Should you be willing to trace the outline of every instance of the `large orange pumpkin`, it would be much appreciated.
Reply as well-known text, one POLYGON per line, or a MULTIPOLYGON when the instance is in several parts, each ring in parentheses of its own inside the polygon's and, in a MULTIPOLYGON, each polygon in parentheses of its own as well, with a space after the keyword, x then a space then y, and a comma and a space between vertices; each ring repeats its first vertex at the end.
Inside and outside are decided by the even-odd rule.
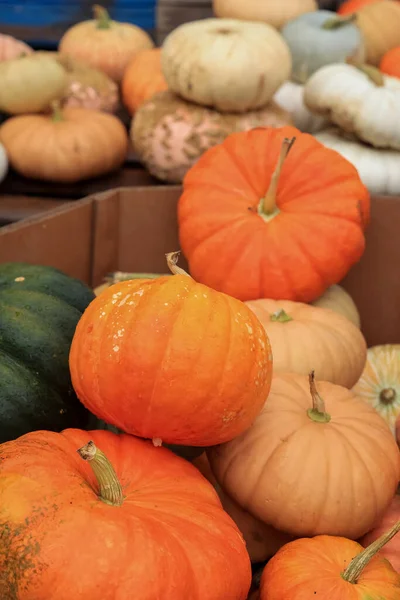
POLYGON ((125 281, 108 288, 90 304, 77 326, 70 353, 70 366, 73 385, 80 400, 96 416, 128 433, 169 443, 197 446, 207 446, 230 440, 249 427, 260 411, 268 394, 271 381, 272 359, 269 341, 261 324, 251 310, 239 301, 198 283, 176 266, 170 256, 170 266, 175 275, 151 279, 125 281))
POLYGON ((195 597, 210 600, 246 600, 251 580, 250 563, 243 539, 234 523, 223 510, 215 490, 192 465, 167 450, 130 436, 101 431, 89 432, 69 429, 60 434, 46 431, 33 432, 0 446, 0 597, 4 600, 93 600, 97 598, 104 600, 144 600, 159 598, 166 600, 187 600, 195 597))
POLYGON ((154 48, 138 52, 129 63, 124 73, 122 84, 122 98, 125 106, 132 116, 143 102, 152 97, 155 93, 167 90, 168 87, 162 72, 161 65, 161 48, 154 48))
POLYGON ((274 373, 283 372, 291 372, 307 375, 312 370, 316 371, 320 379, 350 388, 357 382, 365 366, 367 355, 367 346, 361 331, 345 317, 331 310, 296 302, 260 299, 247 302, 247 306, 256 314, 266 331, 273 351, 274 373))
POLYGON ((387 75, 394 77, 400 78, 400 46, 398 46, 385 53, 381 60, 379 67, 381 71, 387 75))
POLYGON ((315 300, 331 285, 342 279, 353 264, 359 260, 365 248, 364 229, 369 217, 369 193, 362 183, 354 166, 336 152, 325 147, 309 134, 305 134, 293 127, 261 128, 230 135, 223 143, 207 151, 189 171, 184 180, 184 190, 178 205, 179 229, 181 247, 188 260, 191 274, 200 282, 243 300, 262 298, 286 299, 307 302, 315 300))
POLYGON ((398 600, 400 591, 400 576, 379 551, 391 539, 400 531, 400 520, 394 527, 373 544, 365 549, 358 543, 341 537, 321 536, 310 539, 299 539, 288 544, 279 551, 266 566, 262 574, 260 592, 260 600, 308 600, 314 598, 318 600, 398 600))
MULTIPOLYGON (((399 491, 395 496, 391 504, 381 520, 374 529, 364 536, 360 541, 363 546, 367 546, 376 540, 386 531, 395 525, 400 519, 400 488, 399 491)), ((400 537, 398 536, 392 539, 382 550, 382 555, 386 557, 395 569, 400 573, 400 537)))
POLYGON ((324 534, 345 536, 356 540, 369 531, 385 513, 395 493, 400 477, 400 453, 389 427, 376 411, 347 389, 327 382, 319 382, 317 391, 314 378, 293 374, 281 374, 274 376, 270 393, 261 413, 250 428, 231 442, 207 450, 213 474, 225 491, 245 509, 262 521, 298 537, 324 534))
POLYGON ((205 452, 194 459, 192 462, 214 487, 218 494, 224 509, 234 521, 243 535, 251 561, 255 563, 264 562, 275 554, 279 548, 292 539, 289 534, 276 530, 272 527, 260 521, 239 506, 220 486, 212 473, 206 453, 205 452))

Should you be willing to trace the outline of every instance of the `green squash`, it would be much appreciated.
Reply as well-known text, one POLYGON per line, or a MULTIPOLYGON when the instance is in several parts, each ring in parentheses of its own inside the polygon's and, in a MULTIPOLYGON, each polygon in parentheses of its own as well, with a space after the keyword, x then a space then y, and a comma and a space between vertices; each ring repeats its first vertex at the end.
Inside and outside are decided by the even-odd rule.
POLYGON ((90 415, 76 397, 71 384, 69 369, 69 351, 76 326, 83 312, 94 297, 93 291, 81 282, 66 275, 56 268, 20 263, 0 263, 0 443, 14 439, 30 431, 41 429, 57 431, 71 427, 85 428, 90 415))

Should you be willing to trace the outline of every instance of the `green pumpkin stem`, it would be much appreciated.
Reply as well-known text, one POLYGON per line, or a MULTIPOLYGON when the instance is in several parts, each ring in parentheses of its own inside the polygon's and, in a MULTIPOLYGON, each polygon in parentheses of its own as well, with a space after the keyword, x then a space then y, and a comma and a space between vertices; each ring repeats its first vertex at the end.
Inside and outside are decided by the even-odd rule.
POLYGON ((275 322, 284 323, 289 322, 293 320, 293 318, 286 313, 282 308, 271 315, 270 320, 270 321, 275 322))
POLYGON ((351 57, 346 58, 346 63, 356 68, 365 74, 371 81, 373 83, 378 87, 384 87, 385 83, 384 77, 381 71, 377 68, 371 65, 362 63, 351 57))
POLYGON ((97 29, 109 29, 112 23, 108 12, 105 8, 101 6, 96 4, 97 5, 93 5, 93 13, 96 21, 96 25, 97 29))
POLYGON ((108 274, 105 278, 105 282, 112 284, 118 283, 124 281, 139 279, 155 279, 166 276, 170 276, 170 274, 143 273, 131 273, 125 272, 118 271, 108 274))
POLYGON ((97 480, 99 488, 99 497, 103 502, 112 506, 121 506, 124 500, 122 488, 115 471, 111 463, 102 451, 97 448, 92 440, 76 452, 85 460, 89 462, 97 480))
POLYGON ((177 275, 184 275, 190 277, 190 275, 183 269, 177 265, 180 253, 180 251, 174 251, 176 252, 171 252, 166 254, 167 265, 172 273, 172 274, 177 275))
POLYGON ((271 178, 270 184, 267 192, 260 202, 259 211, 262 216, 275 216, 277 211, 276 198, 279 181, 282 169, 285 161, 296 139, 294 136, 292 139, 284 138, 277 164, 271 178))
POLYGON ((342 578, 349 583, 356 584, 360 576, 365 568, 375 555, 400 531, 400 521, 398 521, 391 529, 376 540, 353 559, 342 574, 342 578))
POLYGON ((356 12, 344 17, 337 16, 331 17, 326 20, 322 26, 322 29, 327 30, 335 30, 344 26, 354 23, 357 19, 356 12))
POLYGON ((51 111, 52 111, 51 115, 51 119, 55 122, 61 122, 64 120, 64 116, 63 116, 61 104, 59 100, 56 100, 51 103, 51 111))
POLYGON ((315 374, 313 370, 309 375, 309 381, 310 391, 312 399, 313 407, 307 411, 307 413, 310 419, 318 423, 326 423, 331 420, 331 416, 326 412, 325 403, 323 399, 318 392, 316 387, 315 380, 315 374))

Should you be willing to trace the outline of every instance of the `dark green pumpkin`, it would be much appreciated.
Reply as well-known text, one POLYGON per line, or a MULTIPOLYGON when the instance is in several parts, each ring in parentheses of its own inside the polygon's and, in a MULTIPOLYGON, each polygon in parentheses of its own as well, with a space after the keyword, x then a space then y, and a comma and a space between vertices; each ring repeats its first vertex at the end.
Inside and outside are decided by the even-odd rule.
POLYGON ((70 379, 68 358, 71 343, 76 326, 83 312, 94 297, 93 291, 81 282, 66 275, 55 268, 18 263, 5 263, 0 266, 0 443, 14 439, 30 431, 41 429, 57 431, 70 427, 86 428, 89 414, 75 396, 70 379))

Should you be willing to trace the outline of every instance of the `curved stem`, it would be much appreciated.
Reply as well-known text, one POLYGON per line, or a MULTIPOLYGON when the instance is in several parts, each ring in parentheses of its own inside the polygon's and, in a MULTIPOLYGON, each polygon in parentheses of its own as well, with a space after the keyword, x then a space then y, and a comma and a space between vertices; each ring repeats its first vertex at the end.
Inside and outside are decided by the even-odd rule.
POLYGON ((356 584, 358 579, 367 565, 378 552, 400 531, 400 521, 398 521, 389 531, 377 539, 352 560, 342 574, 342 578, 349 583, 356 584))
POLYGON ((98 29, 109 29, 111 26, 111 20, 108 11, 103 7, 99 5, 95 4, 93 7, 93 13, 96 21, 97 21, 96 25, 98 29))
POLYGON ((172 274, 177 275, 184 275, 190 277, 190 276, 184 269, 180 268, 177 264, 179 258, 180 252, 181 251, 174 251, 176 252, 171 252, 166 254, 167 264, 172 274))
POLYGON ((325 403, 323 399, 318 392, 315 383, 315 374, 313 370, 309 375, 309 381, 310 391, 312 399, 313 407, 307 411, 308 416, 314 421, 320 423, 328 423, 331 419, 330 415, 326 412, 325 403))
POLYGON ((52 112, 51 117, 54 122, 60 122, 64 120, 60 101, 56 100, 51 103, 51 108, 52 112))
POLYGON ((346 63, 356 68, 365 74, 370 80, 373 83, 378 87, 384 87, 385 83, 384 76, 381 71, 377 68, 371 65, 361 63, 353 58, 349 57, 346 59, 346 63))
POLYGON ((284 323, 289 322, 293 320, 293 318, 288 315, 282 308, 271 315, 270 320, 270 321, 275 322, 284 323))
POLYGON ((328 18, 322 26, 322 29, 327 30, 335 30, 344 26, 354 23, 357 19, 356 12, 349 15, 342 17, 338 16, 338 15, 328 18))
POLYGON ((267 193, 261 201, 260 206, 261 212, 267 215, 272 215, 277 210, 276 199, 277 191, 282 168, 291 148, 296 140, 294 136, 292 139, 284 138, 281 148, 277 164, 271 178, 270 184, 267 193))
POLYGON ((76 452, 85 460, 89 462, 97 480, 99 487, 99 496, 101 500, 107 504, 114 506, 121 506, 124 500, 122 488, 115 471, 112 465, 103 452, 96 447, 93 441, 90 441, 76 452))

